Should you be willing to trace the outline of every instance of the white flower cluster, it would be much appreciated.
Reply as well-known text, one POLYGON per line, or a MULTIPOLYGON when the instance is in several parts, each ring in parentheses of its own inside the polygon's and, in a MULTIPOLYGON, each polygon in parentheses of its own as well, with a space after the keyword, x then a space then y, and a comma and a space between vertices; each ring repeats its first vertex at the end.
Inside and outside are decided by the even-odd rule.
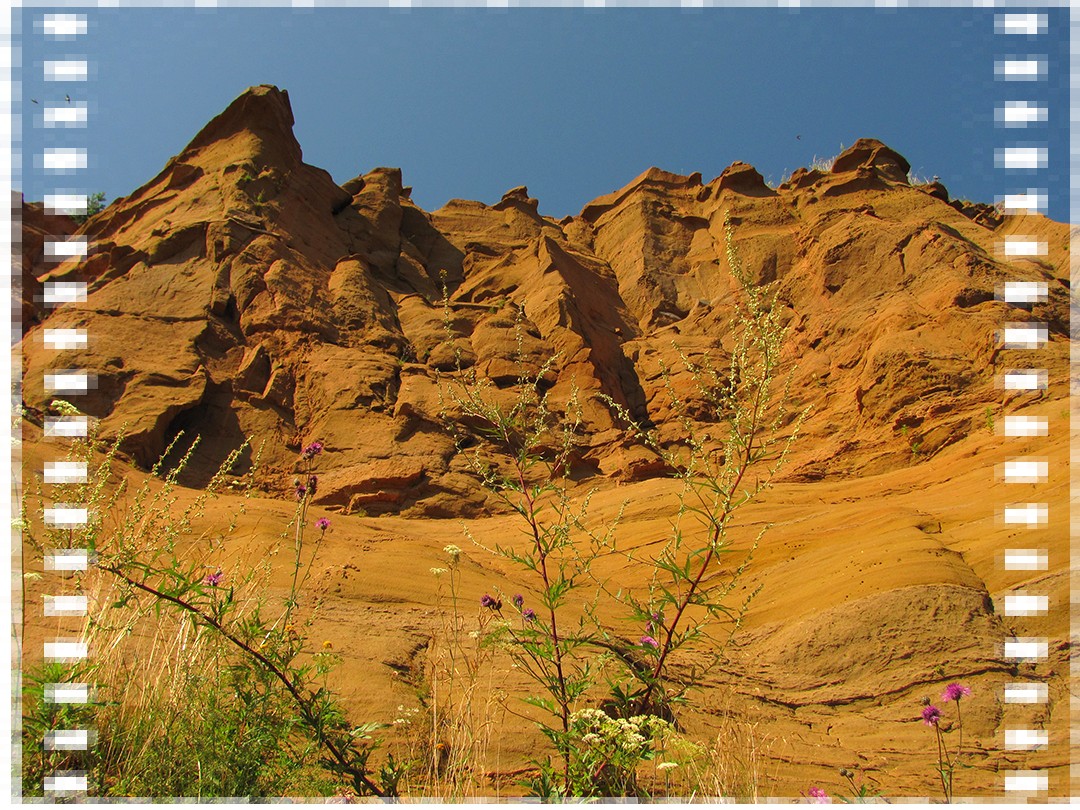
POLYGON ((393 722, 394 725, 411 725, 413 718, 419 713, 420 709, 417 707, 413 707, 407 708, 400 704, 397 708, 400 717, 395 718, 393 722))
POLYGON ((646 747, 650 741, 670 728, 669 724, 659 718, 649 715, 640 715, 629 718, 611 718, 599 709, 588 708, 577 711, 571 717, 572 728, 580 735, 582 742, 595 747, 611 747, 627 753, 642 755, 646 754, 646 747))

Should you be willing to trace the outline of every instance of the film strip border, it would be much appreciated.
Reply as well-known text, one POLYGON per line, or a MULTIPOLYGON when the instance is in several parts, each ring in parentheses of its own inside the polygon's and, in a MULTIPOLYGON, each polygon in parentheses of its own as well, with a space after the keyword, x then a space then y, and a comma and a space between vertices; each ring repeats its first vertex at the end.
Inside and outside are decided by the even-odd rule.
MULTIPOLYGON (((85 43, 90 27, 86 13, 43 13, 34 20, 33 35, 45 38, 47 56, 39 66, 47 89, 45 98, 25 100, 33 107, 33 126, 45 130, 49 140, 62 145, 46 146, 34 158, 34 167, 50 178, 78 176, 88 169, 87 148, 70 146, 66 130, 84 130, 88 123, 90 105, 84 90, 93 70, 86 55, 63 52, 64 43, 85 43)), ((75 573, 88 570, 91 550, 84 548, 51 549, 44 559, 45 572, 60 574, 46 581, 60 593, 44 596, 44 616, 58 618, 58 627, 63 627, 65 617, 76 618, 81 626, 87 614, 87 596, 70 592, 75 573)), ((86 215, 93 212, 87 190, 58 187, 43 195, 46 215, 86 215)), ((64 369, 45 374, 44 390, 59 398, 78 397, 94 387, 93 376, 77 369, 64 369)), ((48 663, 79 663, 88 659, 90 652, 84 635, 77 633, 67 637, 55 637, 44 642, 43 659, 48 663)), ((86 794, 89 776, 82 770, 60 770, 45 776, 43 788, 46 798, 86 794)), ((53 235, 46 238, 44 250, 46 260, 57 263, 85 258, 89 249, 87 236, 53 235)), ((44 435, 57 442, 88 437, 89 424, 85 416, 70 413, 45 417, 44 435)), ((93 728, 68 728, 50 731, 41 742, 46 751, 87 751, 94 742, 93 728)), ((55 503, 44 509, 44 523, 53 529, 77 529, 88 523, 89 510, 82 504, 55 503)), ((42 295, 43 307, 51 308, 86 300, 86 282, 68 281, 44 281, 42 295)), ((78 484, 87 482, 88 471, 85 462, 53 460, 44 462, 43 479, 45 484, 78 484)), ((44 686, 44 699, 50 703, 85 705, 91 701, 92 689, 89 683, 55 682, 44 686)), ((45 329, 43 337, 45 348, 61 352, 88 346, 88 335, 82 329, 45 329)))
MULTIPOLYGON (((1023 50, 995 59, 994 75, 1010 95, 995 107, 995 125, 1016 135, 1045 129, 1050 115, 1038 91, 1049 75, 1049 56, 1036 52, 1049 33, 1048 14, 1035 12, 994 14, 994 32, 999 41, 1018 46, 1023 50)), ((1006 370, 999 384, 1007 392, 1044 391, 1048 385, 1048 369, 1037 367, 1038 353, 1048 342, 1048 324, 1032 319, 1032 307, 1047 300, 1048 291, 1046 283, 1019 281, 1002 284, 997 297, 1017 310, 1017 318, 1001 325, 996 342, 1002 350, 1015 350, 1023 366, 1006 370)), ((1049 698, 1047 685, 1033 680, 1007 684, 1004 688, 1005 719, 1004 748, 1010 751, 1042 751, 1049 746, 1049 733, 1045 729, 1017 723, 1011 718, 1019 713, 1014 704, 1046 704, 1049 698)), ((995 150, 994 167, 1007 176, 1037 177, 1049 167, 1049 143, 1012 138, 1008 144, 995 150)), ((1015 526, 1037 538, 1048 524, 1049 506, 1045 501, 1005 504, 998 515, 1007 526, 1015 526)), ((996 471, 998 478, 1008 484, 1042 484, 1048 481, 1049 465, 1046 457, 1012 456, 996 471)), ((1047 771, 1033 769, 1004 771, 1002 787, 1009 796, 1040 796, 1050 790, 1047 771)), ((1011 189, 997 201, 1006 214, 1047 213, 1049 198, 1048 188, 1011 189)), ((1049 564, 1049 551, 1035 540, 1030 547, 1005 549, 1001 558, 1006 572, 1046 571, 1049 564)), ((1044 617, 1049 611, 1049 595, 1016 590, 1004 597, 1004 615, 1010 617, 1044 617)), ((1015 663, 1045 661, 1048 656, 1048 637, 1010 637, 1004 642, 1003 657, 1015 663)), ((1049 436, 1047 416, 1005 415, 1002 432, 1006 441, 1049 436)), ((996 244, 998 254, 1006 259, 1036 259, 1048 253, 1047 244, 1031 236, 1009 235, 996 244)))
MULTIPOLYGON (((92 76, 87 57, 59 54, 41 64, 44 81, 55 90, 34 115, 34 126, 49 130, 86 128, 90 103, 77 92, 92 76)), ((1049 167, 1047 143, 1017 141, 995 151, 995 168, 1008 173, 1037 173, 1049 167)), ((995 61, 995 78, 1006 83, 1045 82, 1049 73, 1047 55, 1025 52, 995 61)), ((1026 130, 1049 122, 1048 108, 1029 98, 1008 98, 995 109, 995 124, 1009 130, 1026 130)), ((1035 44, 1049 32, 1046 13, 1005 13, 995 15, 995 35, 1035 44)), ((1038 352, 1048 341, 1048 324, 1028 319, 1005 322, 997 336, 1002 349, 1038 352)), ((86 14, 43 14, 35 23, 35 33, 54 43, 81 41, 90 31, 86 14)), ((76 175, 89 167, 86 148, 46 147, 35 159, 35 167, 48 175, 76 175)), ((1008 484, 1046 483, 1049 470, 1046 458, 1019 456, 1008 460, 999 474, 1008 484)), ((78 369, 64 369, 45 375, 44 390, 59 397, 76 397, 95 387, 92 376, 78 369)), ((1048 188, 1013 189, 998 199, 1006 214, 1045 213, 1048 207, 1048 188)), ((1047 287, 1042 282, 1006 282, 999 290, 999 299, 1029 314, 1032 306, 1047 300, 1047 287)), ((1006 524, 1038 530, 1049 522, 1047 502, 1005 504, 1000 515, 1006 524)), ((59 188, 44 196, 46 214, 86 214, 90 208, 87 191, 59 188)), ((1046 660, 1050 639, 1043 637, 1015 637, 1004 642, 1004 658, 1018 662, 1046 660)), ((1045 571, 1049 566, 1048 550, 1037 547, 1005 549, 1003 557, 1005 571, 1045 571)), ((86 751, 93 743, 93 729, 72 728, 50 732, 42 742, 46 750, 86 751)), ((88 570, 91 552, 84 548, 54 549, 45 559, 45 571, 68 573, 88 570)), ((46 281, 41 303, 50 308, 86 300, 86 282, 46 281)), ((1026 367, 1005 371, 1001 386, 1007 391, 1046 390, 1049 376, 1044 368, 1026 367)), ((87 257, 89 246, 86 236, 55 236, 46 241, 45 257, 56 262, 87 257)), ((86 643, 78 638, 56 638, 43 644, 45 661, 74 662, 85 660, 90 652, 86 643)), ((1048 776, 1043 770, 1006 771, 1003 786, 1006 793, 1041 793, 1048 790, 1048 776)), ((1050 599, 1044 594, 1017 592, 1005 597, 1005 616, 1045 616, 1050 599)), ((76 593, 44 596, 44 616, 85 618, 88 598, 76 593)), ((1046 730, 1007 725, 1004 742, 1006 750, 1043 750, 1050 744, 1046 730)), ((46 416, 45 436, 60 440, 88 436, 88 419, 82 415, 46 416)), ((1048 420, 1045 416, 1005 416, 1002 434, 1010 438, 1048 437, 1048 420)), ((82 771, 59 771, 45 778, 44 791, 54 797, 87 792, 87 774, 82 771)), ((88 522, 88 511, 83 505, 56 503, 45 510, 45 523, 55 528, 76 528, 88 522)), ((88 471, 84 463, 57 460, 44 463, 44 483, 85 483, 88 471)), ((64 682, 45 685, 45 700, 67 704, 87 704, 91 699, 91 684, 64 682)), ((997 247, 1005 258, 1035 258, 1047 254, 1047 245, 1030 236, 1007 236, 997 247)), ((1021 682, 1005 685, 1005 704, 1046 704, 1049 695, 1045 683, 1021 682)), ((57 350, 77 349, 88 344, 86 331, 75 329, 45 329, 45 346, 57 350)))

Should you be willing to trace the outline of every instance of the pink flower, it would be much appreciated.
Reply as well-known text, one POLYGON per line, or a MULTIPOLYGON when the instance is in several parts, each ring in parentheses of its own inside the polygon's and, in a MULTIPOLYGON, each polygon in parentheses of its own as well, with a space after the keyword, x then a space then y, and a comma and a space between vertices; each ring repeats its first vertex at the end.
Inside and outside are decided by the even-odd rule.
POLYGON ((941 716, 941 711, 936 707, 932 705, 926 705, 922 711, 922 718, 925 724, 929 726, 936 726, 941 716))
POLYGON ((816 803, 820 804, 831 803, 831 799, 826 791, 822 788, 816 786, 812 786, 807 790, 807 795, 812 799, 812 803, 816 803))
POLYGON ((942 695, 942 700, 947 701, 959 701, 962 696, 968 696, 972 693, 970 688, 954 682, 947 685, 945 690, 942 695))
POLYGON ((525 608, 522 613, 523 620, 529 622, 536 621, 536 615, 535 611, 531 608, 525 608))
POLYGON ((481 604, 483 607, 487 607, 493 610, 497 611, 501 610, 502 605, 501 600, 486 594, 481 599, 481 604))
POLYGON ((652 637, 647 635, 643 635, 640 640, 640 644, 650 646, 654 648, 659 648, 659 643, 652 637))
POLYGON ((301 455, 305 459, 311 460, 322 452, 324 446, 322 442, 318 441, 314 441, 304 448, 301 455))
POLYGON ((329 519, 325 518, 321 518, 316 521, 316 527, 322 531, 325 531, 330 525, 329 519))
POLYGON ((222 582, 224 575, 220 567, 216 572, 205 577, 204 582, 207 585, 211 587, 217 587, 222 582))

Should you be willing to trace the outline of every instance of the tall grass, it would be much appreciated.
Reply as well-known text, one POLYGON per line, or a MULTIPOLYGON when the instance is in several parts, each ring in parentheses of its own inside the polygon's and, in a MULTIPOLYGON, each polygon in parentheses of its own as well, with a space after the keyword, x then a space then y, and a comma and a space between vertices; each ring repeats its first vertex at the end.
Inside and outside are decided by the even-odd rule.
MULTIPOLYGON (((297 491, 292 586, 279 606, 265 596, 270 560, 248 571, 228 567, 226 540, 236 529, 238 514, 226 529, 198 532, 208 504, 222 487, 241 450, 230 455, 204 491, 182 504, 176 482, 195 447, 167 474, 159 463, 149 480, 134 494, 113 470, 119 440, 107 446, 92 436, 71 443, 69 458, 84 461, 90 472, 86 481, 38 490, 40 501, 86 505, 91 519, 81 526, 59 528, 26 520, 25 541, 42 557, 51 548, 86 548, 95 564, 69 585, 88 598, 89 610, 79 638, 91 649, 91 659, 57 670, 55 666, 28 677, 24 708, 24 758, 39 765, 24 770, 24 793, 38 795, 44 775, 74 761, 87 773, 92 794, 106 796, 258 797, 339 789, 382 796, 393 792, 397 773, 385 765, 376 782, 368 765, 378 724, 350 724, 325 679, 338 658, 330 651, 309 649, 306 634, 316 605, 300 599, 311 563, 327 527, 324 520, 313 545, 305 534, 307 509, 318 482, 313 472, 297 491), (64 728, 74 711, 93 717, 98 743, 88 752, 38 755, 43 733, 64 728), (96 685, 94 703, 81 709, 55 707, 45 700, 45 684, 80 678, 96 685)), ((309 452, 317 443, 304 450, 309 463, 319 451, 309 452)))
POLYGON ((464 603, 459 592, 462 550, 454 544, 443 549, 447 556, 445 565, 430 569, 436 584, 435 612, 440 623, 430 643, 422 682, 413 685, 418 706, 399 705, 395 721, 405 768, 402 786, 408 796, 458 800, 499 791, 486 774, 499 770, 503 732, 507 719, 503 681, 508 661, 486 641, 492 616, 470 600, 464 603))

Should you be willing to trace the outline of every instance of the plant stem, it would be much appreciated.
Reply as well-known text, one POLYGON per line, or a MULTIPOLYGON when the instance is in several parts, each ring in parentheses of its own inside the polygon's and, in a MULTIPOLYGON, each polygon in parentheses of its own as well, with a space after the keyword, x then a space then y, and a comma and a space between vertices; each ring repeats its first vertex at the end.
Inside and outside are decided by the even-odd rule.
MULTIPOLYGON (((564 737, 565 750, 561 752, 563 756, 564 768, 564 794, 569 795, 571 788, 570 765, 570 755, 568 739, 569 731, 569 714, 568 697, 562 659, 562 654, 554 605, 549 598, 548 605, 558 689, 556 695, 559 705, 564 737)), ((540 528, 536 518, 535 501, 528 489, 525 478, 524 469, 520 459, 515 458, 515 467, 518 477, 518 481, 527 509, 527 518, 540 562, 540 571, 546 593, 550 594, 550 581, 546 563, 548 554, 543 545, 540 528)))
POLYGON ((722 528, 726 523, 733 511, 730 494, 736 492, 751 464, 753 443, 757 430, 758 415, 761 403, 761 390, 759 386, 752 411, 753 419, 749 431, 749 440, 746 445, 735 480, 725 496, 725 500, 719 516, 713 520, 713 528, 710 535, 709 548, 695 577, 686 593, 680 601, 674 617, 669 626, 665 628, 665 640, 661 653, 645 686, 645 692, 638 698, 636 711, 640 713, 647 710, 651 696, 661 677, 665 663, 674 646, 673 641, 677 626, 683 614, 698 590, 706 572, 714 557, 720 540, 722 528))
POLYGON ((958 725, 959 737, 957 757, 958 757, 962 754, 963 742, 963 729, 960 705, 960 700, 958 697, 956 703, 958 719, 958 725))

